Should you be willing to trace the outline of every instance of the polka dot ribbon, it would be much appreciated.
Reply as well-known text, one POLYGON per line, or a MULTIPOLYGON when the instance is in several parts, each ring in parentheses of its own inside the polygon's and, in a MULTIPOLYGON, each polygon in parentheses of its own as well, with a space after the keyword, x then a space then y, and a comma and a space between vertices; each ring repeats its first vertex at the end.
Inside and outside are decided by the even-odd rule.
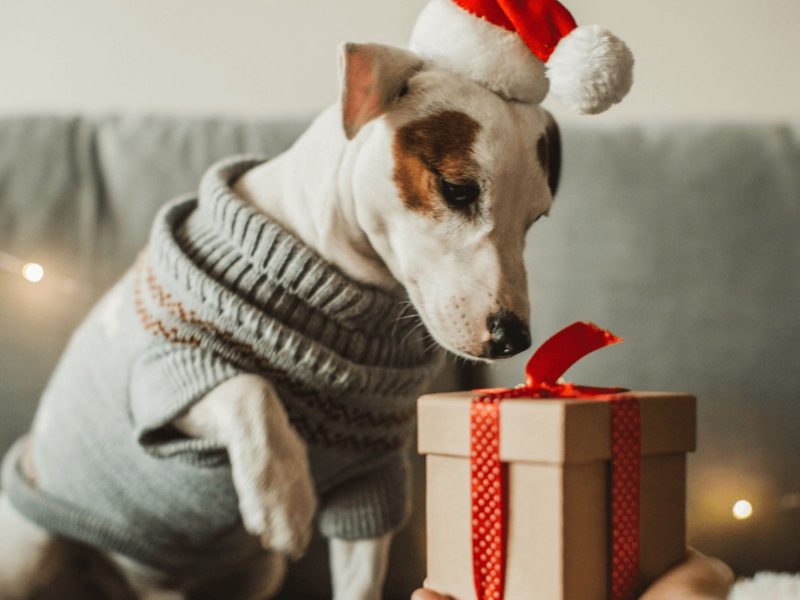
POLYGON ((590 323, 577 322, 562 330, 546 341, 534 354, 526 366, 526 383, 513 389, 492 389, 476 390, 471 404, 470 435, 472 546, 474 584, 478 600, 502 600, 504 591, 506 533, 507 483, 506 465, 500 462, 500 406, 503 400, 518 398, 589 398, 610 403, 611 415, 612 480, 611 485, 611 551, 610 596, 612 600, 630 600, 635 589, 639 564, 639 504, 641 448, 639 403, 638 399, 620 394, 624 389, 581 386, 560 381, 560 377, 579 359, 596 350, 623 341, 610 333, 590 323))

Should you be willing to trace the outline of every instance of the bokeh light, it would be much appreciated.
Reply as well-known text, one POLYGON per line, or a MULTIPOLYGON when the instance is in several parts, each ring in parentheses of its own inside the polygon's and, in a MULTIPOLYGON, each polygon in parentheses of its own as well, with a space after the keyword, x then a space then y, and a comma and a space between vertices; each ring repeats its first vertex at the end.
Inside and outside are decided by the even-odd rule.
POLYGON ((44 268, 38 263, 29 262, 23 265, 22 272, 23 277, 28 281, 32 283, 39 283, 44 277, 44 268))
POLYGON ((732 513, 735 519, 740 520, 744 520, 748 519, 752 516, 753 512, 753 508, 752 504, 748 501, 744 499, 740 499, 733 504, 732 513))

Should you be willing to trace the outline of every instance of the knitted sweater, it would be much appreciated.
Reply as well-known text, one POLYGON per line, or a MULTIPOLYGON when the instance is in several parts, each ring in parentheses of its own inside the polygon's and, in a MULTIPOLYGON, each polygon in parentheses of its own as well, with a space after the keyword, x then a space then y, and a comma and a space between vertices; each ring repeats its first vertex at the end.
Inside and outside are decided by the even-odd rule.
POLYGON ((101 300, 73 336, 43 396, 30 439, 36 481, 27 479, 20 465, 22 443, 6 458, 2 484, 15 507, 30 519, 59 534, 123 554, 147 564, 175 571, 212 567, 248 559, 258 550, 258 541, 243 530, 226 451, 213 442, 184 436, 169 424, 213 388, 239 373, 257 373, 267 378, 277 390, 293 424, 307 444, 313 478, 320 503, 319 522, 323 535, 348 539, 377 537, 400 526, 408 511, 406 450, 414 427, 415 401, 437 361, 416 329, 419 320, 403 318, 403 298, 352 281, 287 232, 232 193, 231 182, 261 160, 241 158, 214 165, 202 180, 198 198, 178 199, 165 206, 157 216, 147 248, 124 278, 101 300))

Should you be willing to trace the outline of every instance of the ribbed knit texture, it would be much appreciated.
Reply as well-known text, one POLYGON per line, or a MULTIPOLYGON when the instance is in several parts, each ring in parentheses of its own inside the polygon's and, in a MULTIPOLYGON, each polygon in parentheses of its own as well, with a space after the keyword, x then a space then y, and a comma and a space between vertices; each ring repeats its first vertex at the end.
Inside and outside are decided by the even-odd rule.
POLYGON ((175 571, 222 566, 246 559, 259 549, 242 527, 225 448, 181 435, 169 424, 217 385, 240 373, 260 373, 276 387, 293 424, 306 441, 320 504, 319 524, 324 535, 348 539, 376 537, 400 526, 409 511, 406 454, 414 422, 414 403, 437 362, 409 305, 403 298, 354 282, 232 192, 231 183, 261 159, 239 158, 215 165, 202 179, 198 198, 177 199, 164 207, 156 219, 149 244, 131 271, 99 303, 73 337, 44 394, 31 437, 37 481, 28 481, 19 468, 20 444, 5 460, 2 484, 15 506, 30 518, 57 533, 128 555, 147 564, 175 571))

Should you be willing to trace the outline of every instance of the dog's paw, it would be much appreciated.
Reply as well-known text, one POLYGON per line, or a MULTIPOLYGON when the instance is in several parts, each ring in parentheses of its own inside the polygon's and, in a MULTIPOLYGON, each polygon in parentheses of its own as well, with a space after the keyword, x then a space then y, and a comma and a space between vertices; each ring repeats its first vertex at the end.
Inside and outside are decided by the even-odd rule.
POLYGON ((240 495, 240 509, 245 527, 251 534, 259 537, 265 549, 284 554, 295 560, 301 557, 310 542, 314 518, 316 511, 316 497, 311 479, 306 469, 298 469, 293 472, 282 473, 275 483, 267 483, 256 495, 244 494, 240 495))
POLYGON ((241 455, 250 455, 248 460, 233 461, 235 482, 239 496, 239 508, 245 528, 253 535, 259 537, 265 549, 278 552, 295 559, 302 555, 310 541, 317 502, 305 445, 300 437, 288 425, 279 432, 273 431, 268 448, 240 448, 241 455), (261 453, 261 460, 255 460, 254 453, 261 453))

